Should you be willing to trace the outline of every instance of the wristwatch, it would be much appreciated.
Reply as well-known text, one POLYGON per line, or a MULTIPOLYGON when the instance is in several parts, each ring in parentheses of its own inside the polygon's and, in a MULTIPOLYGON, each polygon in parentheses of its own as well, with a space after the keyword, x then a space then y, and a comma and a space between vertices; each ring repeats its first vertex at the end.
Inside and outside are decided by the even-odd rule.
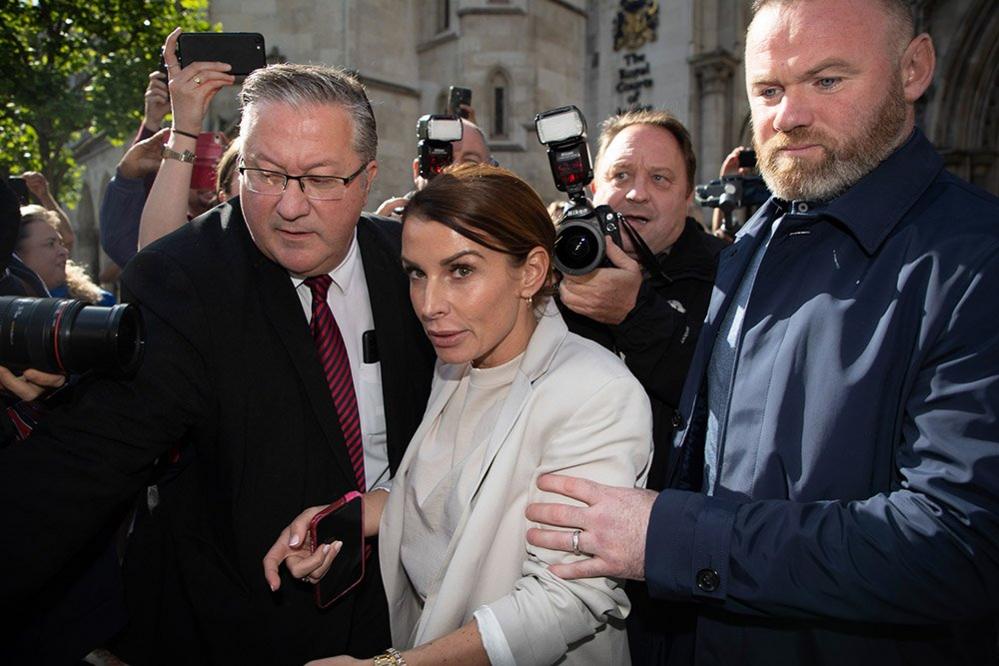
POLYGON ((176 151, 164 145, 161 154, 162 158, 167 159, 173 159, 188 163, 194 163, 196 158, 195 153, 189 150, 185 150, 181 152, 176 151))

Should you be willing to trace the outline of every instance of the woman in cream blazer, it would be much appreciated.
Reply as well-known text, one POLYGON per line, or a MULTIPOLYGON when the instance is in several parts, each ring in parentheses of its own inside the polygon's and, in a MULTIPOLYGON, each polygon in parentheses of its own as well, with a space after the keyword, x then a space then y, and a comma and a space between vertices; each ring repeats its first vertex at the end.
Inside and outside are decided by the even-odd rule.
POLYGON ((532 336, 500 414, 475 481, 473 499, 465 508, 441 566, 437 583, 423 604, 413 591, 399 556, 407 518, 402 490, 409 481, 409 469, 428 428, 451 396, 465 368, 459 365, 438 364, 426 415, 397 473, 381 523, 379 542, 382 574, 389 604, 393 643, 399 648, 423 644, 465 625, 485 605, 502 626, 513 660, 518 665, 564 663, 604 665, 629 663, 624 621, 630 606, 621 583, 607 578, 565 581, 548 572, 548 565, 579 558, 567 553, 536 548, 527 544, 525 534, 530 525, 524 514, 528 502, 563 500, 537 489, 536 480, 541 473, 564 473, 614 485, 643 484, 651 450, 651 418, 646 394, 621 361, 600 346, 569 332, 556 308, 550 303, 532 336))
MULTIPOLYGON (((620 359, 596 344, 570 333, 548 294, 554 230, 542 201, 525 183, 503 169, 479 165, 459 167, 438 176, 412 198, 404 213, 402 252, 413 306, 439 356, 427 410, 388 491, 371 490, 364 497, 366 536, 379 535, 379 561, 387 599, 394 648, 375 658, 375 664, 482 663, 541 666, 557 663, 612 665, 629 663, 624 621, 630 607, 621 582, 606 578, 563 580, 549 572, 550 565, 587 556, 532 547, 526 542, 528 503, 563 499, 540 491, 535 483, 541 474, 562 473, 616 486, 643 485, 651 453, 651 410, 645 393, 620 359)), ((313 507, 298 517, 281 536, 265 559, 265 570, 274 590, 281 583, 276 568, 283 561, 294 576, 314 583, 323 577, 339 550, 337 542, 321 549, 306 543, 305 525, 323 507, 313 507)), ((372 663, 337 656, 323 664, 372 663)))

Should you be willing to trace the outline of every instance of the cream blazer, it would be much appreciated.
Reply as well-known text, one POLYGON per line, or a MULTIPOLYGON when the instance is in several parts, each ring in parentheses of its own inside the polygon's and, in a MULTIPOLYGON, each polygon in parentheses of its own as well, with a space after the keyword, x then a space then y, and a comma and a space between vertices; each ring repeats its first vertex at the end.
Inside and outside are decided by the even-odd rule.
POLYGON ((404 503, 407 474, 420 443, 458 385, 465 367, 437 363, 428 409, 394 478, 393 489, 381 520, 379 543, 380 564, 389 606, 393 644, 403 649, 441 637, 468 623, 479 606, 488 605, 500 623, 518 665, 563 663, 608 665, 629 663, 623 620, 631 608, 620 581, 606 578, 566 581, 548 572, 548 564, 578 559, 571 554, 527 545, 525 509, 529 502, 567 500, 536 489, 536 478, 552 471, 618 486, 643 486, 651 453, 651 410, 645 392, 620 359, 598 345, 570 332, 551 302, 528 344, 518 373, 501 408, 480 469, 467 471, 478 475, 476 489, 459 523, 424 606, 413 590, 399 559, 400 545, 405 528, 404 503))

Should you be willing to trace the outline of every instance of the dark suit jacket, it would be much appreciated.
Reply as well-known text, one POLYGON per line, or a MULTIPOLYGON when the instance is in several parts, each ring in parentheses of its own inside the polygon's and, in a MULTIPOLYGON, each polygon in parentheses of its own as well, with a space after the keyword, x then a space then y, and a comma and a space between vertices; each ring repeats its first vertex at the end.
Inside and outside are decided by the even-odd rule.
MULTIPOLYGON (((683 602, 696 612, 696 628, 687 653, 666 663, 727 664, 975 665, 997 663, 993 617, 999 607, 999 337, 994 286, 999 279, 999 200, 948 174, 928 140, 918 129, 908 141, 839 198, 827 203, 769 201, 721 255, 713 295, 681 401, 682 427, 674 441, 669 488, 658 496, 649 524, 645 569, 649 592, 658 599, 683 602), (699 493, 706 428, 706 368, 738 286, 776 218, 781 218, 756 274, 742 324, 714 490, 711 496, 699 493)), ((677 621, 663 616, 662 627, 676 631, 677 621)))
MULTIPOLYGON (((316 610, 310 586, 285 576, 280 592, 272 595, 262 575, 261 558, 285 526, 304 508, 332 501, 355 486, 336 415, 303 312, 286 270, 261 255, 247 232, 237 200, 212 211, 134 257, 122 280, 146 320, 146 356, 136 377, 128 381, 92 380, 69 410, 50 416, 29 443, 0 457, 0 531, 4 539, 31 540, 29 549, 4 548, 5 570, 0 597, 24 595, 60 569, 98 526, 151 481, 154 461, 179 445, 182 460, 159 479, 159 505, 151 515, 140 518, 126 556, 126 583, 133 620, 123 646, 133 662, 295 663, 344 652, 371 653, 384 642, 373 617, 384 619, 384 599, 376 576, 373 584, 325 611, 316 610)), ((425 409, 434 355, 411 309, 399 260, 400 226, 384 219, 361 217, 357 233, 370 294, 380 355, 390 463, 394 471, 425 409)))

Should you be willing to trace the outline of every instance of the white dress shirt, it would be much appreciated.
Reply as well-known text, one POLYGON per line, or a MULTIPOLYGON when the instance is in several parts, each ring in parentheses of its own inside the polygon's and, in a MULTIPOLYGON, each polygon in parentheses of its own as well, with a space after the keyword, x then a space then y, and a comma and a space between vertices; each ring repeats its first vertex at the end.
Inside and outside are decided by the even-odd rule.
MULTIPOLYGON (((386 482, 390 475, 389 471, 384 404, 379 362, 363 363, 362 335, 365 331, 374 330, 374 325, 366 279, 355 233, 344 260, 328 274, 333 279, 327 295, 327 301, 342 335, 346 349, 358 405, 362 436, 366 483, 369 490, 386 482)), ((311 322, 312 310, 312 297, 310 287, 304 283, 305 278, 292 275, 291 279, 300 300, 307 319, 311 322)))

